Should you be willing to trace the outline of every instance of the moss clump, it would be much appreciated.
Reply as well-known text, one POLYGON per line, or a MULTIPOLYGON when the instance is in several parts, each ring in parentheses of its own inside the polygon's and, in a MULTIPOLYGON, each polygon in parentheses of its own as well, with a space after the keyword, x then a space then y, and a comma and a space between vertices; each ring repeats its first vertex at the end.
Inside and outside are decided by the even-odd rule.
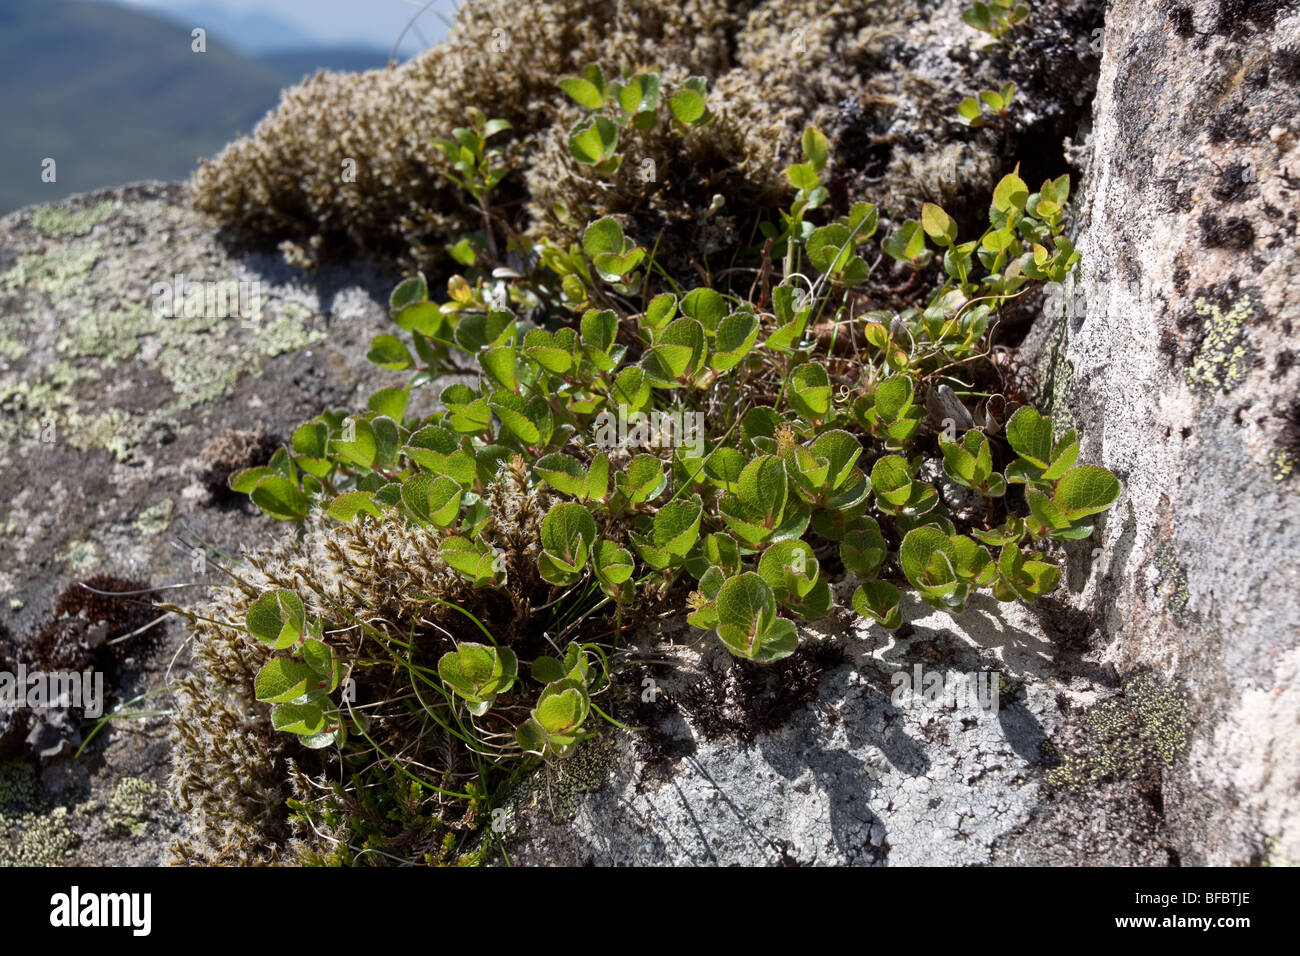
POLYGON ((0 764, 0 817, 14 817, 30 811, 38 804, 38 792, 35 772, 31 765, 20 761, 13 761, 0 764))
POLYGON ((285 240, 290 257, 310 265, 328 245, 363 249, 428 264, 444 244, 481 225, 442 178, 443 163, 429 140, 462 123, 467 106, 512 122, 505 158, 509 167, 524 170, 524 188, 500 199, 528 204, 535 234, 566 230, 557 206, 596 216, 634 212, 648 236, 667 226, 695 226, 683 213, 718 192, 735 215, 782 194, 781 171, 804 127, 812 122, 838 132, 844 108, 856 115, 854 134, 865 141, 864 124, 904 82, 891 65, 886 43, 903 35, 919 4, 842 3, 837 0, 626 0, 613 19, 604 0, 544 0, 521 19, 516 4, 499 0, 472 0, 464 5, 446 41, 401 67, 359 74, 322 73, 287 91, 277 111, 195 173, 194 188, 197 207, 261 239, 285 240), (628 133, 623 172, 609 180, 574 167, 566 148, 566 131, 578 114, 555 83, 593 63, 659 68, 671 86, 694 74, 710 78, 712 122, 681 139, 660 132, 628 133), (653 181, 637 174, 653 164, 653 181), (355 163, 356 177, 342 175, 355 163))
POLYGON ((497 640, 536 652, 545 639, 531 621, 549 589, 536 575, 541 519, 550 501, 513 468, 506 467, 483 496, 492 518, 483 539, 504 555, 510 588, 474 588, 438 556, 436 534, 412 524, 361 519, 355 525, 308 521, 306 533, 245 554, 237 586, 219 589, 190 622, 197 667, 179 686, 172 784, 182 810, 192 815, 194 834, 174 846, 175 857, 186 862, 381 862, 389 853, 417 859, 429 853, 437 859, 445 836, 470 829, 460 818, 475 811, 474 801, 445 803, 427 787, 414 797, 404 794, 412 779, 386 762, 365 761, 357 776, 337 787, 326 758, 271 728, 270 707, 250 699, 255 676, 272 654, 241 627, 220 627, 216 621, 244 622, 249 606, 267 589, 288 588, 302 595, 309 614, 325 621, 324 636, 355 683, 356 704, 365 712, 376 753, 402 754, 397 765, 426 780, 430 765, 446 767, 437 777, 443 789, 470 786, 479 774, 468 754, 424 726, 408 704, 413 694, 408 662, 392 655, 390 640, 408 644, 416 666, 431 667, 451 645, 449 633, 465 634, 466 618, 453 609, 432 604, 430 598, 452 603, 491 623, 497 640), (403 808, 412 798, 420 812, 403 808), (384 639, 369 640, 380 629, 384 639))
POLYGON ((33 212, 30 223, 33 228, 50 238, 65 238, 85 235, 112 215, 117 205, 109 199, 90 208, 78 212, 61 205, 44 206, 33 212))
POLYGON ((1161 685, 1152 675, 1140 674, 1127 682, 1120 697, 1099 704, 1084 713, 1077 728, 1078 739, 1061 748, 1060 763, 1048 771, 1047 779, 1050 785, 1081 793, 1093 790, 1100 784, 1127 781, 1150 784, 1162 767, 1169 767, 1187 744, 1187 696, 1178 685, 1161 685))
POLYGON ((260 423, 254 430, 228 429, 211 439, 200 452, 200 459, 204 466, 200 480, 208 492, 210 500, 214 502, 228 499, 232 494, 229 485, 229 478, 237 472, 249 468, 266 464, 280 442, 278 438, 268 434, 260 423))

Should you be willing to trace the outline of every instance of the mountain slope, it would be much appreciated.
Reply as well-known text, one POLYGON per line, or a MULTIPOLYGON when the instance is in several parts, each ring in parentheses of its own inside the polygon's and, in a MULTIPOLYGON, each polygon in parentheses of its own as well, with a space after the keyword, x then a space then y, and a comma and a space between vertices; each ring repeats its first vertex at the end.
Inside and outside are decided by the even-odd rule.
POLYGON ((249 130, 277 101, 286 76, 277 68, 240 56, 209 34, 205 53, 193 53, 189 31, 136 10, 71 0, 44 0, 39 4, 15 0, 0 0, 0 213, 30 202, 53 200, 75 192, 147 178, 180 179, 187 177, 199 157, 213 154, 238 133, 249 130), (57 162, 57 182, 41 182, 42 161, 49 156, 57 162))

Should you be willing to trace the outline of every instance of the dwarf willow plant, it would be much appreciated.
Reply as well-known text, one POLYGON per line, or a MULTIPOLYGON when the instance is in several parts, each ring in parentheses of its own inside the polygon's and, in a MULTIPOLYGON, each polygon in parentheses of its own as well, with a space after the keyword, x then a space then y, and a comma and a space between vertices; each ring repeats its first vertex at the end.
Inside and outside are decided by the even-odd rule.
MULTIPOLYGON (((316 509, 343 523, 365 515, 418 525, 436 539, 443 560, 477 587, 509 588, 504 562, 482 537, 491 516, 484 497, 495 474, 512 467, 555 498, 541 525, 536 572, 556 597, 599 592, 597 608, 628 609, 684 583, 693 627, 709 630, 738 658, 771 662, 796 650, 796 621, 822 618, 835 606, 830 579, 842 567, 859 581, 851 603, 860 616, 892 629, 902 622, 904 587, 934 607, 956 612, 981 588, 1000 601, 1033 600, 1057 587, 1061 569, 1048 543, 1090 535, 1090 519, 1117 500, 1120 484, 1105 468, 1077 464, 1078 440, 1026 406, 1001 419, 992 401, 966 408, 975 380, 966 371, 987 356, 987 332, 1000 307, 1031 282, 1061 281, 1079 259, 1062 229, 1070 182, 1063 176, 1032 191, 1015 171, 997 183, 981 235, 961 241, 956 221, 934 203, 887 233, 879 247, 906 272, 940 266, 939 284, 921 303, 895 311, 857 310, 854 293, 871 279, 869 244, 880 222, 875 205, 862 203, 818 226, 807 217, 826 202, 827 141, 813 129, 802 138, 804 160, 786 171, 796 199, 764 232, 786 263, 786 274, 763 303, 707 286, 654 293, 650 258, 611 217, 587 225, 572 270, 557 276, 541 253, 535 274, 508 276, 504 294, 482 275, 453 277, 446 302, 434 301, 422 274, 403 282, 391 293, 391 314, 411 345, 392 335, 377 336, 368 355, 380 367, 413 374, 408 386, 379 389, 363 414, 327 413, 303 425, 268 466, 239 474, 231 482, 275 518, 300 520, 316 509), (452 349, 476 359, 481 380, 442 389, 439 411, 419 418, 408 413, 411 390, 428 382, 452 349), (543 327, 522 317, 565 282, 582 285, 571 298, 607 305, 585 309, 574 326, 543 327), (827 322, 854 342, 851 357, 828 354, 811 328, 827 322), (927 412, 932 396, 953 414, 937 424, 927 412)), ((586 645, 571 644, 565 661, 538 658, 529 667, 542 688, 515 738, 524 752, 559 756, 581 738, 591 707, 586 645)), ((336 688, 333 666, 312 644, 288 594, 248 629, 293 656, 269 663, 264 698, 280 707, 308 707, 336 688)), ((477 716, 515 686, 520 665, 509 648, 461 642, 438 665, 440 681, 477 716)), ((315 743, 328 719, 286 710, 277 723, 315 743)), ((609 92, 635 122, 657 87, 644 83, 637 97, 609 92)), ((595 105, 596 76, 569 91, 595 105)))
MULTIPOLYGON (((625 68, 618 80, 607 80, 599 64, 587 66, 581 75, 564 78, 558 84, 571 99, 586 111, 586 115, 570 130, 568 138, 569 151, 574 160, 606 176, 618 173, 624 158, 618 151, 620 131, 630 128, 643 131, 653 128, 659 120, 662 97, 660 76, 655 72, 632 73, 625 68)), ((668 112, 681 128, 704 125, 711 117, 706 105, 707 81, 701 77, 690 77, 667 100, 668 112)))
POLYGON ((1020 0, 988 0, 988 2, 976 2, 962 11, 962 18, 965 23, 999 41, 1007 33, 1028 19, 1030 12, 1030 6, 1020 0))

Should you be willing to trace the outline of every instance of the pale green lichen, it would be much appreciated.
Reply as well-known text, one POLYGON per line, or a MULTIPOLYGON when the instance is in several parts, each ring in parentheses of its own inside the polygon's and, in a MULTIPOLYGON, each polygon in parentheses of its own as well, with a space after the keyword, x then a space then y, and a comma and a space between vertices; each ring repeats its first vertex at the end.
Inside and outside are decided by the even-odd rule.
POLYGON ((49 812, 43 812, 34 768, 27 763, 15 761, 0 765, 0 866, 49 866, 61 864, 79 841, 68 822, 66 808, 56 808, 49 812))
POLYGON ((1272 467, 1272 475, 1275 481, 1284 481, 1294 472, 1297 461, 1297 455, 1289 448, 1275 448, 1270 452, 1269 457, 1272 467))
POLYGON ((1153 560, 1160 576, 1156 588, 1157 594, 1163 597, 1170 611, 1177 615, 1181 614, 1188 606, 1190 599, 1187 574, 1185 570, 1179 563, 1172 547, 1165 545, 1157 549, 1153 560))
POLYGON ((109 199, 85 210, 76 212, 62 205, 43 206, 32 213, 30 221, 31 226, 49 238, 63 238, 81 236, 90 232, 93 228, 106 220, 116 210, 116 203, 109 199))
POLYGON ((4 277, 5 284, 11 290, 21 290, 29 287, 53 295, 58 295, 68 289, 74 282, 87 274, 94 266, 102 253, 99 243, 90 243, 83 246, 72 246, 44 254, 27 254, 20 256, 15 266, 4 277))
POLYGON ((1041 384, 1037 398, 1059 429, 1068 430, 1076 427, 1071 409, 1074 383, 1074 370, 1064 353, 1065 349, 1066 315, 1062 313, 1045 342, 1034 371, 1035 377, 1041 384))
POLYGON ((115 832, 127 834, 133 837, 141 837, 147 830, 151 815, 151 808, 159 789, 156 784, 142 778, 126 777, 119 781, 109 802, 110 828, 115 832))
POLYGON ((68 333, 56 343, 56 349, 74 356, 99 358, 106 367, 112 367, 118 360, 133 357, 139 350, 139 337, 159 331, 161 320, 144 307, 128 302, 124 302, 105 311, 88 312, 68 322, 68 333))
POLYGON ((144 537, 152 537, 164 531, 170 523, 173 510, 173 502, 171 498, 165 498, 141 513, 134 523, 134 527, 139 534, 144 537))
POLYGON ((1187 373, 1187 381, 1190 386, 1210 391, 1219 390, 1228 392, 1245 380, 1250 364, 1244 329, 1245 323, 1252 312, 1252 298, 1244 293, 1225 314, 1217 303, 1210 302, 1203 295, 1195 301, 1195 311, 1206 320, 1204 332, 1187 373))
POLYGON ((60 552, 56 555, 56 559, 65 563, 76 574, 81 575, 89 573, 100 564, 99 547, 94 541, 79 539, 71 542, 60 552))
POLYGON ((29 867, 54 866, 65 864, 70 853, 80 842, 69 823, 67 808, 57 807, 46 814, 29 813, 12 820, 0 819, 0 866, 29 867))

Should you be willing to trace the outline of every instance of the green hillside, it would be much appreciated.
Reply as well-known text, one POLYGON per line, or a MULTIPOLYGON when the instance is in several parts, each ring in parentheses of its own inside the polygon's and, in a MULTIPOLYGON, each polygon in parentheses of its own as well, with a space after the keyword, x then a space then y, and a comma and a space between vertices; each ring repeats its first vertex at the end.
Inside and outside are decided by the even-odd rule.
POLYGON ((71 193, 147 178, 180 179, 188 176, 200 156, 211 156, 238 133, 249 130, 277 101, 281 87, 299 76, 241 56, 209 35, 205 54, 192 52, 189 31, 132 9, 67 0, 0 0, 0 214, 29 203, 59 199, 71 193), (57 160, 57 182, 41 181, 42 160, 48 156, 57 160))

